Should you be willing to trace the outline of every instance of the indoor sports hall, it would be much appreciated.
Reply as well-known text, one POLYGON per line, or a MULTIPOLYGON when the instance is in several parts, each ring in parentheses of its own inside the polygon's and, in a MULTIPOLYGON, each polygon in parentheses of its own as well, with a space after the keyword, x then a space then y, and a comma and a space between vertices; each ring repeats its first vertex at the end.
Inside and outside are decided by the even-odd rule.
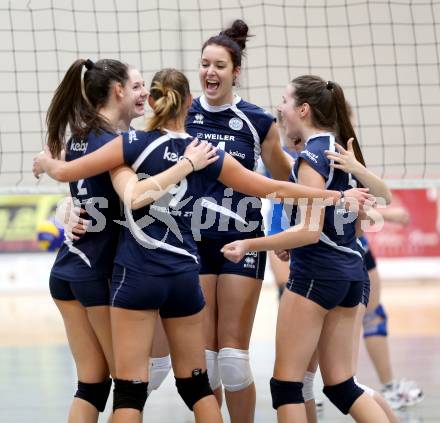
MULTIPOLYGON (((32 172, 32 160, 46 145, 46 113, 54 92, 72 62, 78 59, 117 59, 138 68, 148 88, 155 72, 164 68, 177 68, 188 77, 194 98, 200 95, 199 70, 202 44, 236 19, 244 19, 251 33, 235 90, 241 97, 275 115, 287 82, 300 75, 320 75, 324 80, 339 82, 352 109, 354 126, 368 168, 386 182, 393 194, 389 217, 365 233, 376 260, 380 301, 387 315, 374 314, 372 334, 361 340, 357 380, 383 394, 402 423, 440 423, 440 179, 440 1, 421 0, 75 0, 0 0, 0 423, 46 422, 55 423, 66 421, 78 379, 61 317, 50 295, 48 281, 62 232, 53 220, 59 203, 69 192, 69 185, 55 182, 46 175, 36 179, 32 172)), ((255 423, 277 422, 269 385, 274 366, 276 321, 279 301, 274 268, 267 264, 255 318, 249 351, 256 391, 255 423)), ((149 396, 142 415, 145 422, 188 423, 195 419, 178 395, 171 370, 159 389, 149 396)), ((339 423, 355 420, 341 414, 322 393, 323 380, 317 375, 314 386, 318 422, 339 423)), ((266 198, 261 209, 267 226, 271 226, 271 201, 266 198)), ((147 105, 145 116, 132 121, 135 129, 143 129, 150 112, 147 105)), ((112 410, 111 394, 104 411, 98 421, 107 422, 112 410)), ((231 420, 224 400, 221 410, 225 423, 231 420)))

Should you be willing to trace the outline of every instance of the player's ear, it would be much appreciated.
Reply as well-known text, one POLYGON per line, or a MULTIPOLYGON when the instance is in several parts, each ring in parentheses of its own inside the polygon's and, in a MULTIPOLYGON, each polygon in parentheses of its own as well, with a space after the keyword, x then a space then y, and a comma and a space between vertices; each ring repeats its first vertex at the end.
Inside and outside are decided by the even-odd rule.
POLYGON ((153 98, 152 98, 150 94, 148 94, 147 99, 149 105, 151 109, 154 109, 154 106, 155 102, 153 98))
POLYGON ((113 91, 116 96, 116 97, 120 99, 124 97, 124 93, 122 85, 120 82, 116 82, 113 86, 113 91))
POLYGON ((311 110, 310 105, 307 103, 303 103, 300 107, 299 111, 300 113, 300 117, 303 118, 304 118, 310 114, 311 110))
POLYGON ((193 97, 191 93, 187 96, 185 103, 188 108, 190 108, 193 100, 193 97))

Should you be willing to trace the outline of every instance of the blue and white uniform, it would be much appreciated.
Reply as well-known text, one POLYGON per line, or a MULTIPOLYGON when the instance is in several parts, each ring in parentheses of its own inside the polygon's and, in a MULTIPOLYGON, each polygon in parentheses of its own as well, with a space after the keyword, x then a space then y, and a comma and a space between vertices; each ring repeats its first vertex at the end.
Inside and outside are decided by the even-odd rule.
MULTIPOLYGON (((266 252, 257 253, 253 252, 248 253, 241 262, 235 264, 226 259, 220 252, 220 248, 227 243, 235 240, 262 236, 261 199, 250 197, 234 191, 217 181, 213 181, 206 189, 204 205, 205 210, 201 221, 207 225, 202 225, 201 238, 198 244, 201 261, 201 274, 216 274, 229 273, 248 276, 259 279, 263 277, 266 258, 266 252)), ((194 100, 189 112, 186 124, 187 131, 193 136, 209 142, 228 153, 240 162, 246 169, 255 170, 261 151, 261 146, 275 118, 262 109, 235 96, 233 103, 220 106, 210 106, 204 95, 194 100)))
MULTIPOLYGON (((102 305, 108 305, 109 299, 109 280, 112 274, 113 260, 118 242, 119 228, 115 221, 120 219, 121 215, 120 200, 113 188, 110 176, 107 172, 102 174, 70 183, 70 192, 74 203, 87 211, 82 217, 91 221, 88 231, 76 241, 72 241, 66 238, 59 251, 51 272, 50 283, 50 288, 53 298, 61 300, 78 300, 86 307, 102 305)), ((75 160, 98 149, 116 137, 116 133, 103 131, 100 133, 90 132, 85 140, 70 139, 66 146, 66 161, 75 160)))
POLYGON ((363 256, 364 266, 364 286, 362 299, 361 303, 368 307, 370 292, 370 280, 368 272, 376 267, 376 262, 374 257, 369 247, 368 241, 365 236, 360 236, 357 241, 359 248, 363 256))
MULTIPOLYGON (((125 209, 125 220, 115 260, 115 268, 112 279, 111 298, 111 306, 133 309, 159 309, 162 317, 175 317, 191 315, 200 311, 205 304, 199 284, 198 273, 201 265, 191 225, 194 210, 197 210, 201 201, 200 195, 206 191, 206 186, 218 178, 223 164, 224 153, 219 151, 220 159, 204 169, 190 174, 160 199, 151 204, 137 210, 125 209)), ((123 135, 123 145, 124 161, 141 177, 153 176, 173 166, 184 153, 186 147, 192 141, 192 137, 185 133, 161 132, 157 130, 148 132, 134 131, 123 135)))
MULTIPOLYGON (((363 285, 363 264, 362 255, 358 248, 355 233, 355 222, 356 216, 347 212, 343 207, 327 206, 325 210, 325 215, 323 229, 318 243, 294 249, 290 252, 291 258, 291 271, 287 288, 310 299, 325 308, 330 309, 339 306, 353 307, 361 301, 363 285)), ((347 174, 340 170, 330 167, 330 162, 325 154, 325 150, 335 151, 335 136, 330 133, 321 133, 313 136, 308 139, 295 164, 289 179, 296 183, 298 179, 298 172, 300 164, 304 160, 325 179, 325 188, 332 190, 344 190, 357 186, 356 181, 351 174, 347 174)), ((294 225, 299 212, 294 210, 291 224, 294 225)))

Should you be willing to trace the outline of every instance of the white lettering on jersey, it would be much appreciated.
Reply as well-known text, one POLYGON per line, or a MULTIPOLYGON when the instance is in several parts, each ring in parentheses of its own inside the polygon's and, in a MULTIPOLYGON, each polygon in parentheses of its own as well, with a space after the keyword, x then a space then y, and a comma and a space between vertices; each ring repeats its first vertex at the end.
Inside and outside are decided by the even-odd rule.
POLYGON ((231 156, 238 157, 244 160, 246 158, 245 154, 238 151, 229 151, 229 153, 231 156))
POLYGON ((315 163, 317 164, 318 162, 318 158, 319 156, 307 150, 304 150, 299 154, 303 154, 307 156, 311 160, 315 163))
POLYGON ((70 150, 73 151, 85 152, 87 148, 88 144, 88 143, 81 140, 80 142, 74 142, 72 141, 70 145, 70 150))
POLYGON ((178 154, 175 153, 168 150, 168 146, 166 146, 164 153, 163 159, 173 162, 177 162, 179 159, 179 158, 178 154))
POLYGON ((197 138, 201 139, 210 140, 229 141, 235 141, 235 136, 231 135, 227 135, 219 134, 208 133, 202 134, 203 133, 198 133, 197 136, 197 138))
POLYGON ((138 141, 137 134, 136 136, 136 131, 134 130, 130 130, 128 133, 129 142, 130 144, 134 141, 138 141))
POLYGON ((201 114, 199 113, 194 116, 194 117, 193 123, 196 124, 203 124, 204 122, 204 116, 201 114))

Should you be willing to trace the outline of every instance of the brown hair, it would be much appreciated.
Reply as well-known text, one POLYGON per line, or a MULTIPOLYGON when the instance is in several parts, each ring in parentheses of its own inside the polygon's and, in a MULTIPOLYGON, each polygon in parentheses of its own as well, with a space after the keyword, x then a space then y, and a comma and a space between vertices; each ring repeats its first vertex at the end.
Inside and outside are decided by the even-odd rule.
POLYGON ((128 79, 128 65, 117 60, 107 59, 100 60, 94 63, 90 60, 77 59, 69 68, 55 92, 46 115, 46 122, 48 129, 48 146, 53 156, 58 157, 64 147, 66 128, 69 126, 72 137, 77 138, 85 138, 90 131, 112 130, 111 126, 107 120, 97 112, 98 108, 103 106, 107 102, 110 89, 114 82, 119 82, 124 86, 128 79), (87 69, 82 80, 83 65, 87 69))
POLYGON ((153 108, 154 115, 149 120, 147 126, 147 130, 152 130, 164 128, 170 119, 174 119, 180 116, 184 109, 185 101, 190 94, 190 89, 188 80, 183 73, 175 69, 168 68, 160 71, 155 74, 152 80, 150 88, 150 96, 155 100, 153 108))
POLYGON ((321 77, 310 75, 306 75, 295 78, 290 82, 294 89, 293 97, 298 106, 308 102, 311 110, 311 116, 313 125, 321 129, 329 129, 335 132, 337 136, 337 141, 346 149, 348 138, 354 138, 353 149, 357 160, 365 166, 365 162, 357 138, 350 120, 349 112, 343 91, 339 84, 331 81, 324 81, 321 77))
POLYGON ((230 27, 225 30, 220 32, 218 35, 210 37, 202 46, 202 54, 207 45, 216 45, 224 47, 230 54, 234 69, 239 66, 241 66, 241 62, 246 46, 246 42, 249 37, 247 24, 242 20, 235 20, 230 27))

